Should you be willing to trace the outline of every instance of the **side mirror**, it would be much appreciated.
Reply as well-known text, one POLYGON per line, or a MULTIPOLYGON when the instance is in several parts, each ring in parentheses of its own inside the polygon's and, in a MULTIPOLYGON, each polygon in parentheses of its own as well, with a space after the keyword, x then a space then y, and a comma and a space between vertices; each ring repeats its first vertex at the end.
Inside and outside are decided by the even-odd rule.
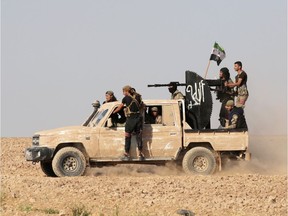
POLYGON ((97 99, 96 101, 92 103, 92 106, 95 108, 100 108, 100 103, 97 99))

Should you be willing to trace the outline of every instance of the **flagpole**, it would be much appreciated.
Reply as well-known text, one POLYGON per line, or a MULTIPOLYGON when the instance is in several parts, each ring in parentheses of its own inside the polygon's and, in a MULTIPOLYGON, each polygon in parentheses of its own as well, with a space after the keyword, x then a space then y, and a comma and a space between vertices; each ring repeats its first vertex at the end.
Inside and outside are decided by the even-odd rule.
POLYGON ((210 65, 211 60, 209 60, 208 63, 205 74, 204 79, 206 79, 207 75, 210 65))

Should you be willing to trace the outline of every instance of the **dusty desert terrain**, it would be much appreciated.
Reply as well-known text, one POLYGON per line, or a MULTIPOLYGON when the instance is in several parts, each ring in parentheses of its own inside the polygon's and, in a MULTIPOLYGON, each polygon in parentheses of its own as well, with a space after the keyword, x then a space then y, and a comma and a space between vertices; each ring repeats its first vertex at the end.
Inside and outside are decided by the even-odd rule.
POLYGON ((90 169, 86 176, 69 178, 48 178, 42 172, 39 164, 33 165, 25 160, 23 150, 31 144, 31 138, 1 138, 1 205, 0 214, 9 216, 16 215, 71 215, 77 210, 97 216, 136 215, 148 216, 157 215, 178 215, 176 210, 183 209, 189 210, 196 216, 209 215, 254 215, 287 215, 287 137, 269 137, 252 137, 250 141, 250 150, 254 156, 251 162, 232 162, 226 165, 223 171, 212 176, 189 176, 173 167, 137 166, 139 165, 120 166, 105 168, 90 169))

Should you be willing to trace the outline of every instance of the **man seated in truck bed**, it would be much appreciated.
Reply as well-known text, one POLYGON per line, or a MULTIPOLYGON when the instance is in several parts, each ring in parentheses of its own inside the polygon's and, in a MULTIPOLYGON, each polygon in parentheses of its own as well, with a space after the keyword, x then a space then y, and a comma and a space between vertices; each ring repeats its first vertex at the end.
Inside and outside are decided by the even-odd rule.
POLYGON ((228 118, 226 121, 225 128, 228 129, 248 129, 245 117, 243 108, 234 106, 234 101, 232 100, 227 101, 227 102, 225 107, 229 114, 228 113, 228 118))

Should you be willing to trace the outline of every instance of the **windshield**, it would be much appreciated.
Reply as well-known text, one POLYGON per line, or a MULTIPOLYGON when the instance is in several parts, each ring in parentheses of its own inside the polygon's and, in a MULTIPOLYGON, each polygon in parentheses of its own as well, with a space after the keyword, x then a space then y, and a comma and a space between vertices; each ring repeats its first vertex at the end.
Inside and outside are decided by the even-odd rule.
POLYGON ((106 110, 101 110, 97 112, 93 117, 92 115, 91 121, 86 125, 89 127, 94 127, 101 121, 108 111, 108 109, 104 109, 106 110))
POLYGON ((99 109, 95 110, 94 110, 90 116, 88 118, 82 125, 85 126, 89 126, 90 121, 95 118, 95 115, 97 115, 99 111, 97 110, 99 109))

